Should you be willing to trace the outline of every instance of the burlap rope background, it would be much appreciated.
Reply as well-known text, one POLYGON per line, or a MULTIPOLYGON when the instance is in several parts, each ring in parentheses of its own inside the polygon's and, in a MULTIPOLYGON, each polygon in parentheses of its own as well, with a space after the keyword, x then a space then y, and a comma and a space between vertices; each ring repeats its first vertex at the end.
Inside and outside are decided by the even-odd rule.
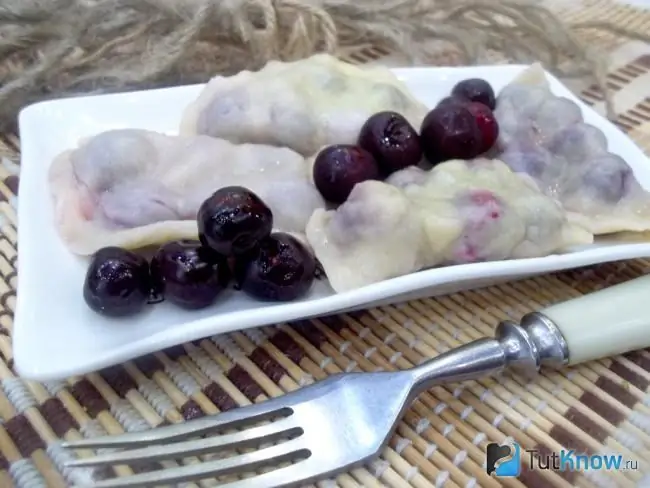
MULTIPOLYGON (((216 73, 232 73, 245 68, 258 68, 270 59, 297 59, 318 51, 335 52, 365 44, 404 55, 408 64, 434 64, 441 54, 453 52, 458 61, 465 64, 488 62, 491 54, 498 53, 513 61, 541 60, 550 69, 564 76, 591 75, 604 90, 606 57, 580 35, 590 29, 649 40, 650 33, 604 19, 576 19, 572 22, 546 7, 556 2, 545 0, 142 0, 3 0, 0 4, 0 117, 0 127, 10 128, 20 107, 33 101, 77 93, 205 81, 216 73)), ((573 0, 567 3, 573 10, 584 9, 589 1, 573 0)))
MULTIPOLYGON (((491 334, 496 323, 508 317, 518 319, 523 313, 648 273, 650 261, 638 260, 598 266, 395 306, 289 324, 282 324, 199 340, 82 377, 47 383, 27 382, 15 376, 11 356, 12 315, 16 293, 16 206, 19 175, 19 139, 15 133, 2 135, 0 177, 0 487, 65 487, 88 480, 94 472, 62 468, 69 455, 56 447, 57 440, 145 429, 185 420, 277 396, 336 372, 405 368, 472 339, 491 334)), ((547 372, 532 383, 510 375, 432 389, 415 402, 379 460, 318 486, 416 488, 447 487, 650 487, 650 351, 641 351, 556 372, 547 372), (526 449, 550 452, 564 448, 589 453, 618 453, 638 463, 638 470, 623 472, 562 472, 531 470, 524 456, 523 474, 517 479, 494 479, 485 474, 485 444, 510 437, 526 449)), ((581 29, 573 33, 581 44, 610 58, 605 81, 616 109, 615 122, 646 150, 650 152, 650 46, 597 29, 581 29)), ((573 24, 607 22, 637 33, 650 33, 650 14, 603 0, 570 3, 559 0, 550 3, 556 15, 573 24)), ((47 96, 70 81, 35 74, 48 57, 37 55, 28 63, 15 51, 3 65, 2 110, 17 101, 15 86, 22 96, 47 96), (19 88, 25 74, 39 80, 19 88)), ((406 64, 409 60, 390 47, 351 33, 352 42, 339 44, 337 53, 352 62, 406 64)), ((564 79, 602 114, 605 110, 604 94, 596 85, 576 79, 564 79)), ((458 49, 439 45, 428 63, 453 64, 465 62, 458 49)), ((7 29, 16 17, 14 4, 0 1, 0 29, 7 29)), ((20 15, 47 31, 41 7, 20 15)), ((29 52, 38 42, 14 28, 13 33, 23 36, 21 49, 29 52)), ((91 66, 110 72, 111 66, 101 52, 91 66)), ((488 62, 508 62, 508 58, 494 50, 484 53, 488 62)), ((231 52, 233 71, 248 62, 231 52)), ((288 2, 268 2, 276 8, 290 9, 288 2)), ((6 36, 0 36, 0 52, 7 53, 6 36)), ((119 54, 128 44, 107 46, 119 54)), ((208 62, 226 63, 220 53, 208 62)), ((63 27, 52 23, 51 30, 61 35, 63 27)), ((169 2, 157 2, 156 10, 166 8, 169 2)), ((64 13, 72 1, 59 4, 64 13)), ((166 82, 172 82, 176 72, 172 69, 166 82)), ((193 70, 188 67, 177 76, 185 76, 193 70)), ((400 2, 385 2, 386 9, 400 2)), ((188 486, 214 486, 208 482, 188 486)))

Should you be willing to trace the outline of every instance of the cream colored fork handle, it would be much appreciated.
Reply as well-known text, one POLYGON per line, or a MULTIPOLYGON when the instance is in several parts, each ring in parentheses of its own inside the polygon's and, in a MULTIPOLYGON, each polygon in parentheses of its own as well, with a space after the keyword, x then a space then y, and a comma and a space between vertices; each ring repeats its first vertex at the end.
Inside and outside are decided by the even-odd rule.
POLYGON ((593 293, 546 308, 540 312, 553 321, 562 333, 567 343, 569 355, 569 364, 575 364, 591 360, 620 354, 634 350, 650 347, 650 275, 603 289, 593 293))

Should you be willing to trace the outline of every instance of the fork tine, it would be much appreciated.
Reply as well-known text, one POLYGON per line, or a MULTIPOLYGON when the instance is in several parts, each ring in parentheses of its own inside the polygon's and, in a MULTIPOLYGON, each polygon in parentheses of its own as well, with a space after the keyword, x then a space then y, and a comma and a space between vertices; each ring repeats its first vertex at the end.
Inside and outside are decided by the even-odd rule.
POLYGON ((212 431, 243 426, 277 416, 287 417, 293 413, 292 409, 282 405, 282 397, 278 397, 259 404, 245 406, 210 416, 192 420, 184 423, 161 427, 142 432, 132 432, 114 436, 105 436, 94 438, 60 442, 60 447, 73 449, 88 448, 117 448, 146 446, 159 443, 177 441, 189 437, 205 434, 212 431))
POLYGON ((259 467, 273 463, 280 463, 302 457, 307 457, 311 454, 309 450, 305 448, 301 441, 297 438, 284 443, 229 458, 182 466, 156 471, 96 482, 91 485, 78 486, 74 488, 139 488, 186 482, 235 473, 241 473, 254 470, 259 467))
POLYGON ((174 459, 222 451, 231 448, 258 446, 263 443, 277 440, 283 438, 302 434, 302 429, 296 425, 294 420, 289 416, 282 420, 230 434, 162 445, 154 445, 138 449, 129 449, 122 451, 101 454, 91 458, 71 460, 65 464, 69 467, 80 467, 123 464, 129 465, 145 461, 154 461, 168 459, 174 459))

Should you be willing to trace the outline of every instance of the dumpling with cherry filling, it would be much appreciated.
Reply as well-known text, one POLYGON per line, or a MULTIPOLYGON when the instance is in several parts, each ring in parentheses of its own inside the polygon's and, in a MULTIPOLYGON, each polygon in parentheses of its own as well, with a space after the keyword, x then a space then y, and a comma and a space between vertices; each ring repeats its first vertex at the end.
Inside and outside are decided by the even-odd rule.
POLYGON ((291 62, 271 61, 259 71, 244 71, 232 76, 218 76, 210 80, 197 99, 185 109, 180 129, 182 134, 203 134, 229 140, 236 143, 256 143, 288 147, 306 156, 314 155, 322 146, 336 144, 356 144, 361 129, 371 115, 384 111, 397 112, 406 118, 413 127, 419 127, 427 111, 427 107, 413 97, 405 85, 386 66, 360 67, 342 61, 328 54, 318 54, 308 58, 291 62))
POLYGON ((560 204, 542 193, 532 179, 515 174, 501 160, 479 158, 472 160, 453 160, 433 168, 421 183, 407 186, 403 189, 420 214, 428 241, 429 265, 465 263, 537 257, 544 256, 571 246, 592 243, 592 234, 569 222, 566 213, 560 204))
POLYGON ((536 64, 526 70, 498 94, 495 114, 500 126, 499 157, 514 171, 532 177, 544 193, 559 200, 568 212, 569 219, 596 235, 623 231, 650 231, 650 193, 640 185, 631 167, 619 156, 608 151, 607 139, 601 130, 584 122, 580 107, 568 98, 554 95, 540 65, 536 64))
POLYGON ((170 136, 140 129, 124 129, 104 132, 82 142, 78 148, 64 152, 52 163, 49 173, 49 186, 54 205, 55 224, 66 245, 74 253, 88 255, 103 247, 114 246, 131 249, 160 244, 173 240, 197 238, 197 212, 202 202, 218 189, 229 186, 243 186, 258 195, 272 211, 275 230, 303 234, 312 211, 326 204, 310 180, 309 167, 301 155, 287 148, 250 144, 239 145, 223 140, 206 136, 170 136))
POLYGON ((477 159, 466 161, 455 160, 442 163, 427 172, 410 167, 393 174, 386 182, 368 181, 356 185, 347 201, 334 210, 317 209, 308 222, 306 233, 308 241, 322 265, 333 289, 339 293, 434 266, 544 256, 571 246, 592 243, 593 235, 569 222, 561 205, 541 192, 530 178, 521 178, 499 160, 477 159))
POLYGON ((390 278, 407 274, 422 268, 427 264, 423 252, 424 233, 422 223, 412 204, 401 189, 377 180, 368 180, 355 186, 346 201, 335 210, 317 209, 309 220, 306 231, 308 242, 322 266, 333 289, 337 292, 347 291, 390 278))

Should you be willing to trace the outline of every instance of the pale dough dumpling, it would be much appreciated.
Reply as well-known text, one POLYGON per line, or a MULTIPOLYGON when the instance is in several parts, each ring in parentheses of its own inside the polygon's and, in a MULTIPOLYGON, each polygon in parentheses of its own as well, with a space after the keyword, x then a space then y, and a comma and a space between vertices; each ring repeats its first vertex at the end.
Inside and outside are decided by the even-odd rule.
POLYGON ((307 225, 307 240, 323 267, 333 289, 338 292, 346 291, 389 278, 406 274, 424 267, 425 261, 422 252, 423 230, 420 220, 412 210, 412 204, 400 189, 379 181, 367 181, 355 186, 348 198, 337 210, 327 211, 323 209, 316 210, 307 225))
POLYGON ((315 209, 323 207, 325 203, 309 179, 305 159, 290 149, 248 144, 238 145, 224 140, 203 136, 170 136, 143 130, 126 129, 104 132, 81 143, 79 148, 67 151, 56 158, 49 171, 49 185, 54 204, 55 222, 61 237, 72 252, 86 256, 105 246, 137 248, 177 239, 197 237, 196 214, 201 203, 219 188, 233 185, 244 186, 262 198, 273 211, 275 229, 303 235, 307 221, 315 209))
POLYGON ((515 172, 527 174, 535 180, 543 192, 559 200, 568 212, 569 219, 596 234, 603 234, 624 231, 650 231, 650 193, 641 186, 632 169, 622 158, 608 151, 606 138, 601 130, 584 122, 580 107, 569 99, 552 94, 544 72, 540 65, 533 65, 502 90, 498 96, 495 114, 500 126, 499 157, 515 172))
POLYGON ((448 161, 437 166, 427 173, 422 183, 407 186, 404 191, 421 213, 429 241, 431 264, 453 264, 544 256, 573 245, 590 244, 594 238, 590 233, 568 222, 566 212, 558 202, 542 193, 532 179, 515 174, 500 160, 481 158, 467 161, 461 160, 448 161), (441 233, 439 229, 444 224, 445 231, 454 231, 441 233), (448 222, 454 222, 455 226, 451 227, 448 222))
POLYGON ((210 80, 197 99, 185 109, 180 129, 182 134, 202 134, 226 139, 238 143, 256 143, 288 147, 306 156, 312 155, 325 145, 355 143, 362 125, 374 113, 386 110, 396 111, 404 116, 418 129, 428 109, 410 94, 406 86, 386 67, 357 67, 324 53, 306 59, 286 63, 273 60, 258 72, 244 71, 229 77, 218 76, 210 80))
POLYGON ((369 181, 356 185, 348 200, 336 210, 317 210, 307 224, 307 238, 324 269, 334 290, 342 292, 413 272, 427 267, 517 258, 540 257, 571 246, 592 243, 593 236, 579 227, 570 224, 563 209, 557 202, 541 193, 533 181, 516 175, 502 161, 478 159, 470 161, 451 161, 440 164, 428 172, 409 168, 393 175, 387 182, 369 181))

